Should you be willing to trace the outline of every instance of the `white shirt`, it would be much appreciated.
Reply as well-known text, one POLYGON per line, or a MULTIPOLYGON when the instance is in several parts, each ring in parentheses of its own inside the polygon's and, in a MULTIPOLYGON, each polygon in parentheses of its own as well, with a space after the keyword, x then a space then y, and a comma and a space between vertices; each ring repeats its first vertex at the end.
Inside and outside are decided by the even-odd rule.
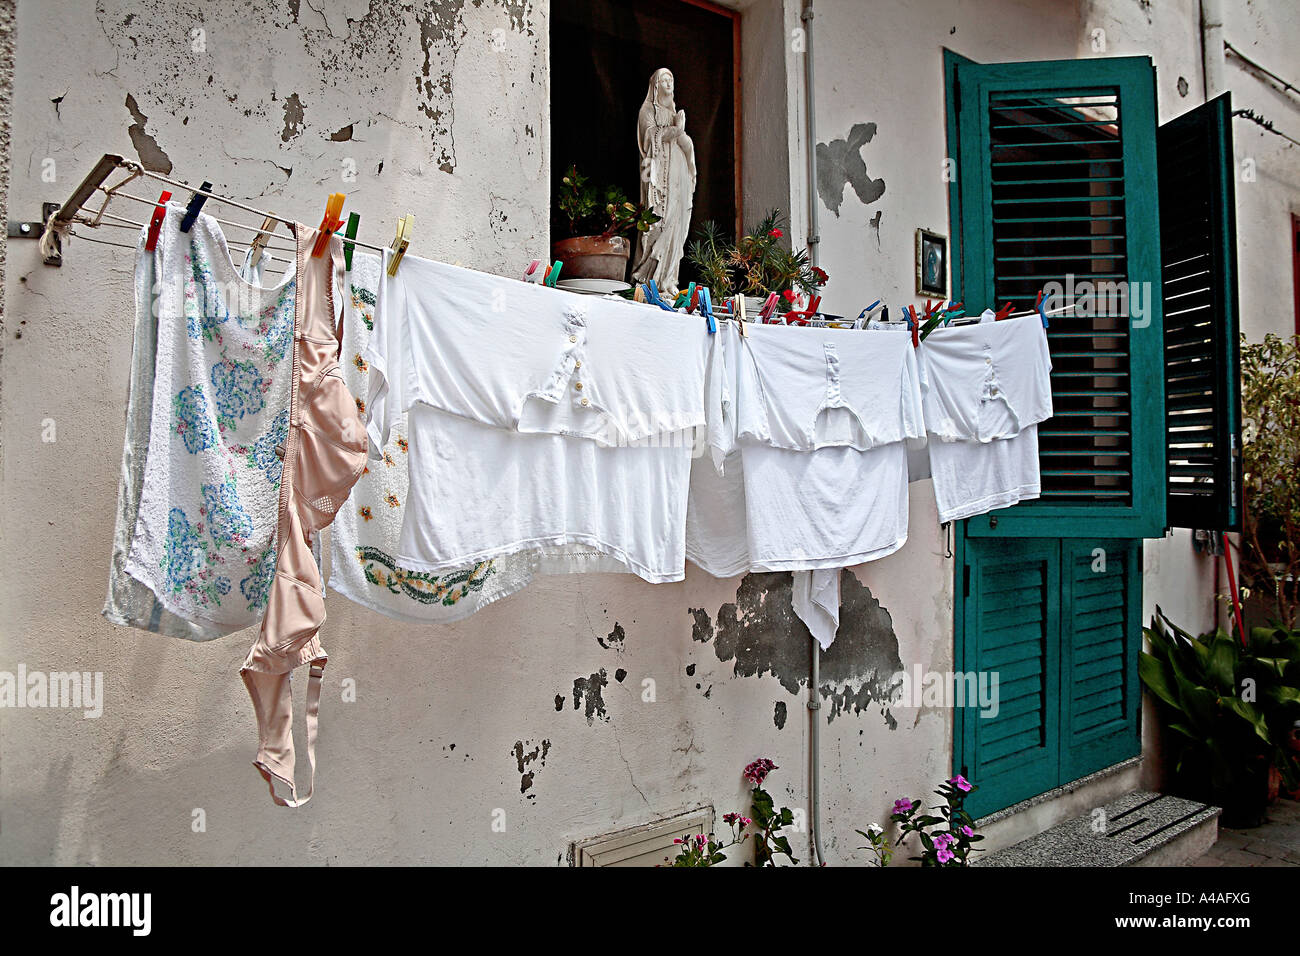
POLYGON ((710 336, 701 317, 665 313, 622 301, 589 298, 406 256, 396 278, 382 277, 371 339, 364 357, 371 367, 367 422, 374 456, 403 411, 409 411, 409 486, 396 558, 403 568, 436 574, 509 554, 532 553, 540 571, 628 570, 655 584, 684 577, 686 506, 692 448, 691 429, 704 424, 704 374, 710 336))
POLYGON ((931 470, 940 522, 966 518, 1040 496, 1037 424, 1052 416, 1051 361, 1046 334, 1037 315, 935 330, 919 346, 931 470))

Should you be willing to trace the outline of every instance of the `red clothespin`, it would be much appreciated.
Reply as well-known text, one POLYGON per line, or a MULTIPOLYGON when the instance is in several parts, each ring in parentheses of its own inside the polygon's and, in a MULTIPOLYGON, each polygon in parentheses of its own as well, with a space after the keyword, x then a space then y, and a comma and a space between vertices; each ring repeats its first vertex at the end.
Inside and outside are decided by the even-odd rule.
POLYGON ((346 195, 342 193, 333 193, 329 197, 323 219, 312 252, 313 258, 319 258, 327 247, 332 236, 343 224, 341 214, 346 195))
POLYGON ((919 336, 921 323, 916 314, 914 305, 908 305, 907 308, 911 318, 911 327, 912 341, 914 348, 919 347, 919 336))
POLYGON ((811 320, 816 316, 822 298, 818 295, 814 295, 805 309, 797 311, 792 310, 786 314, 786 318, 787 324, 805 325, 809 325, 811 320))
POLYGON ((994 317, 995 321, 1003 320, 1010 316, 1014 309, 1014 306, 1012 302, 1006 302, 1001 308, 996 311, 994 317))
POLYGON ((163 191, 151 217, 145 247, 147 251, 151 252, 155 250, 161 226, 166 213, 166 203, 171 199, 171 191, 163 191))
POLYGON ((700 303, 699 290, 695 282, 691 282, 688 287, 685 306, 688 314, 693 314, 700 303))

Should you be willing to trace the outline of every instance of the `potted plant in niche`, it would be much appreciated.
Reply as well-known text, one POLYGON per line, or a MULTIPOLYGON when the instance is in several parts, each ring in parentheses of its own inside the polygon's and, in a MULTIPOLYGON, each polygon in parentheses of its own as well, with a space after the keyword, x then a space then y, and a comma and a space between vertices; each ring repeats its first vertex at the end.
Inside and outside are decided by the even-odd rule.
POLYGON ((625 234, 646 231, 661 218, 650 209, 629 200, 625 193, 616 186, 596 187, 572 165, 561 181, 557 203, 561 217, 568 227, 568 237, 553 242, 552 255, 564 264, 564 277, 624 281, 633 245, 625 234))
POLYGON ((811 264, 808 251, 795 252, 780 244, 785 234, 785 217, 777 210, 772 210, 745 235, 734 241, 724 235, 717 223, 706 221, 688 247, 686 258, 698 273, 699 281, 710 288, 715 300, 738 293, 746 295, 746 309, 757 312, 771 293, 779 293, 778 310, 783 313, 790 310, 794 297, 799 294, 811 296, 828 281, 827 273, 811 264))

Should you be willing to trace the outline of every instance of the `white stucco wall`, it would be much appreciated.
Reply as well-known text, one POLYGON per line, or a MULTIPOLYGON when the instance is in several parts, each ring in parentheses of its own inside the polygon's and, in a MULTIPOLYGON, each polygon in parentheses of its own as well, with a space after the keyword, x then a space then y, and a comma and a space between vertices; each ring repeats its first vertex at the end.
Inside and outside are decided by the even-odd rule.
MULTIPOLYGON (((107 703, 99 720, 60 710, 0 710, 0 861, 30 863, 563 863, 568 843, 703 804, 742 810, 741 766, 765 754, 782 768, 770 781, 778 800, 806 808, 807 720, 800 678, 809 657, 774 579, 717 581, 689 567, 685 583, 658 587, 608 574, 547 579, 457 625, 417 627, 388 620, 331 595, 323 639, 330 652, 315 801, 298 812, 274 807, 250 762, 256 746, 251 706, 236 674, 252 634, 196 646, 108 625, 100 616, 109 554, 130 349, 131 253, 73 240, 62 271, 40 265, 34 242, 8 244, 0 416, 4 508, 0 512, 0 669, 103 671, 107 703), (592 721, 573 702, 574 682, 606 671, 608 683, 592 721), (356 679, 357 703, 339 700, 340 679, 356 679), (191 832, 194 809, 206 811, 207 832, 191 832), (56 422, 57 442, 40 441, 46 420, 56 422), (642 702, 644 680, 654 681, 656 702, 642 702), (731 627, 733 603, 752 610, 731 627)), ((451 0, 405 9, 353 0, 317 4, 262 0, 237 8, 206 4, 198 20, 161 1, 104 0, 92 16, 81 3, 21 3, 18 20, 9 218, 37 219, 41 201, 62 200, 103 151, 170 159, 174 175, 313 222, 328 192, 342 188, 367 240, 387 244, 397 215, 416 214, 415 254, 506 273, 547 250, 549 159, 546 2, 451 0), (45 158, 56 161, 57 182, 40 181, 45 158), (357 182, 342 182, 345 161, 355 162, 357 182), (204 51, 193 50, 193 29, 203 29, 204 51)), ((1028 1, 817 2, 818 139, 844 137, 855 122, 878 124, 864 152, 870 174, 887 182, 882 199, 865 207, 847 190, 840 217, 821 207, 822 263, 832 277, 824 306, 853 314, 873 298, 911 299, 915 227, 947 227, 941 48, 985 61, 1076 56, 1091 11, 1079 5, 1028 1), (879 240, 869 222, 881 209, 879 240)), ((894 797, 927 793, 951 768, 951 714, 892 708, 889 721, 861 688, 883 656, 940 671, 952 667, 952 574, 928 481, 912 485, 911 541, 900 554, 858 570, 849 616, 852 635, 822 662, 830 697, 823 702, 824 841, 831 864, 862 859, 854 829, 884 817, 894 797)), ((749 210, 784 201, 797 237, 805 230, 800 63, 787 38, 798 21, 796 0, 745 2, 745 105, 769 103, 771 112, 747 119, 745 186, 749 210)), ((1205 564, 1174 538, 1147 565, 1150 589, 1209 613, 1205 564)), ((1199 78, 1196 39, 1155 22, 1147 40, 1199 78)), ((1276 275, 1262 270, 1253 302, 1290 302, 1276 275)), ((1295 199, 1295 166, 1280 163, 1268 180, 1295 199)), ((1259 57, 1287 66, 1279 45, 1259 57)), ((1168 81, 1160 54, 1162 114, 1168 81)), ((794 841, 806 860, 807 833, 794 841)))

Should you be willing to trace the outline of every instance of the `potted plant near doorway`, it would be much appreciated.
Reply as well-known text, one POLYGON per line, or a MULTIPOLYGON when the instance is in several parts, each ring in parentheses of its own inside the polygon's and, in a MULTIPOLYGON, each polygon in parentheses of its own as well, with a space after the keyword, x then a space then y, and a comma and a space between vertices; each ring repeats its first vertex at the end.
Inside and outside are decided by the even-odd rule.
POLYGON ((596 187, 572 165, 561 181, 557 204, 561 217, 568 227, 568 237, 555 241, 552 248, 553 256, 564 264, 563 274, 568 278, 624 281, 632 249, 628 234, 645 232, 661 218, 651 209, 634 202, 617 186, 596 187))

